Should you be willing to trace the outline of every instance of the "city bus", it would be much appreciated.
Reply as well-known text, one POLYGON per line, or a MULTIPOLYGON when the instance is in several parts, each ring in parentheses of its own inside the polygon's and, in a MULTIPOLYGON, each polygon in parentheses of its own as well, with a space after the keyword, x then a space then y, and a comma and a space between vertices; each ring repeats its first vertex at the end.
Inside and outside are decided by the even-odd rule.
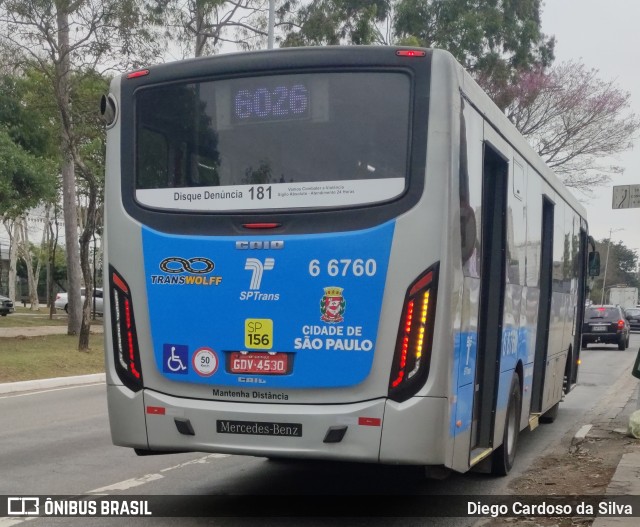
POLYGON ((115 77, 100 104, 107 127, 105 211, 105 344, 108 406, 112 441, 141 455, 183 452, 211 452, 278 458, 328 460, 437 467, 463 473, 470 470, 506 475, 514 463, 519 432, 555 418, 559 403, 577 382, 580 333, 591 249, 585 210, 457 61, 445 50, 401 47, 331 46, 234 53, 161 64, 115 77))

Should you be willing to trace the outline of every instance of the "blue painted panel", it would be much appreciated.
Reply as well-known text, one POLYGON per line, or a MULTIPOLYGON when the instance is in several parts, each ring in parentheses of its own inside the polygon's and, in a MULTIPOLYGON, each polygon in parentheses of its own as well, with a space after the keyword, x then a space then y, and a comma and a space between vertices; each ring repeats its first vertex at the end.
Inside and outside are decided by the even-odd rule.
POLYGON ((168 235, 143 227, 143 245, 152 338, 157 368, 162 375, 174 381, 229 386, 246 386, 246 375, 229 373, 227 363, 230 352, 285 352, 293 363, 292 371, 284 375, 251 373, 253 386, 303 388, 351 386, 367 378, 373 362, 381 307, 395 222, 389 222, 381 226, 363 231, 327 234, 268 237, 205 237, 168 235))

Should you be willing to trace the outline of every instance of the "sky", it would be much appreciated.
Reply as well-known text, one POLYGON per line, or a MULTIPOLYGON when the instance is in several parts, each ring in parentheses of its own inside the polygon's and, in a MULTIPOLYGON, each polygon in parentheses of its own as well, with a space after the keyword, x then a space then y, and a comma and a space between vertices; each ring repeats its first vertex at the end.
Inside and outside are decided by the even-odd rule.
MULTIPOLYGON (((640 116, 640 12, 640 0, 544 0, 542 7, 541 30, 547 35, 556 37, 555 55, 556 63, 580 59, 585 66, 599 71, 599 78, 604 81, 614 81, 618 88, 631 94, 631 111, 640 116)), ((620 241, 640 255, 640 208, 612 209, 613 186, 640 184, 640 132, 634 143, 634 148, 615 157, 612 163, 624 168, 623 174, 614 176, 609 184, 594 191, 593 197, 587 198, 581 194, 575 196, 586 206, 590 233, 596 240, 611 237, 613 243, 620 241)))

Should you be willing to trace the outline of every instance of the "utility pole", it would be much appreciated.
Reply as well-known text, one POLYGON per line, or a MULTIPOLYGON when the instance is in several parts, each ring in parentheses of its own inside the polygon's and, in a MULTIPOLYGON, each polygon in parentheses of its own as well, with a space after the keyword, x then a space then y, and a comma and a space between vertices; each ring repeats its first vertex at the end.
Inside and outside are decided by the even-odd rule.
POLYGON ((273 49, 274 45, 274 36, 275 14, 275 0, 269 0, 269 9, 268 32, 268 49, 273 49))
POLYGON ((612 233, 617 231, 624 230, 624 228, 620 228, 618 229, 610 229, 610 233, 607 246, 607 252, 605 261, 605 265, 603 281, 602 290, 601 300, 601 304, 604 304, 605 290, 606 283, 607 273, 608 262, 610 249, 612 233))

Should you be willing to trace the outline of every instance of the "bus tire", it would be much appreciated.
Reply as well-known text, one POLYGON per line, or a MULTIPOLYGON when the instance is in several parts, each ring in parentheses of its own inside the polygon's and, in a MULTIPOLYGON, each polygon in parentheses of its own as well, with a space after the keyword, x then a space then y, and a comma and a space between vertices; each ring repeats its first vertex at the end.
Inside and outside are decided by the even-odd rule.
POLYGON ((511 384, 510 390, 509 401, 506 414, 502 445, 495 450, 492 455, 492 474, 498 476, 504 476, 508 474, 512 467, 516 456, 521 412, 521 397, 519 375, 514 373, 511 384))

